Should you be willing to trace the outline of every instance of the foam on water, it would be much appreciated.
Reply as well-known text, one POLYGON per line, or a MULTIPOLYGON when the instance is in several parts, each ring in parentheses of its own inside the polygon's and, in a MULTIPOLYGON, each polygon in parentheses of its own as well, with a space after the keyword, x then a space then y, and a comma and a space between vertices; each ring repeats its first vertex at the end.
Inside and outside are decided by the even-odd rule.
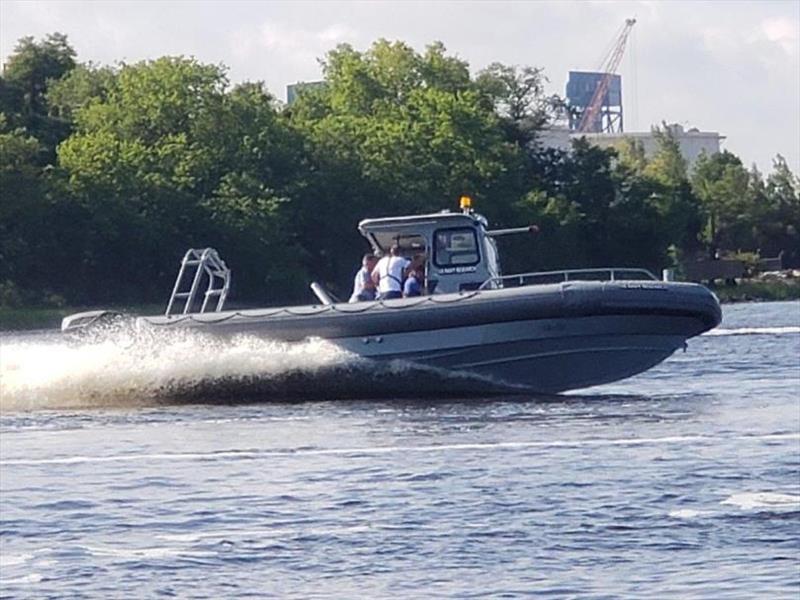
POLYGON ((100 456, 79 455, 40 459, 0 460, 1 467, 56 464, 71 465, 88 463, 177 461, 184 462, 200 461, 205 462, 239 460, 273 460, 280 457, 344 456, 361 457, 389 454, 460 452, 480 452, 511 451, 529 448, 539 448, 549 450, 593 447, 598 448, 673 445, 682 446, 692 444, 713 444, 722 441, 736 442, 755 441, 800 441, 800 433, 727 436, 706 436, 702 435, 670 436, 655 438, 579 439, 573 440, 529 441, 420 445, 320 448, 244 449, 234 448, 201 453, 195 452, 172 452, 162 453, 120 454, 100 456))
POLYGON ((724 505, 731 505, 743 510, 800 511, 800 495, 772 492, 745 492, 732 495, 720 503, 724 505))
POLYGON ((784 326, 782 327, 755 327, 733 328, 729 329, 723 328, 716 328, 702 334, 704 336, 728 336, 751 335, 776 335, 795 334, 800 333, 800 327, 796 326, 784 326))
POLYGON ((0 351, 0 412, 43 409, 144 405, 165 402, 240 402, 313 395, 324 389, 327 397, 373 395, 383 389, 395 395, 412 394, 427 389, 442 393, 443 389, 455 393, 486 393, 492 389, 488 381, 481 387, 479 378, 393 361, 378 364, 348 352, 325 340, 315 339, 294 343, 273 341, 247 335, 223 339, 190 330, 136 330, 124 326, 82 338, 59 336, 3 339, 0 351), (390 389, 376 384, 385 376, 392 376, 393 383, 390 389), (439 381, 436 385, 421 384, 420 377, 439 381))
POLYGON ((689 508, 676 509, 669 512, 668 516, 674 519, 689 520, 701 518, 717 518, 739 513, 794 513, 800 510, 800 495, 794 493, 770 492, 760 491, 762 492, 745 492, 735 493, 720 501, 718 506, 707 507, 703 509, 689 508))
POLYGON ((36 573, 32 573, 19 577, 6 579, 0 578, 0 585, 5 586, 33 584, 40 583, 44 579, 43 575, 36 573))
POLYGON ((145 403, 160 398, 180 396, 213 383, 270 378, 297 372, 309 374, 335 366, 342 367, 357 363, 360 359, 327 342, 315 340, 295 344, 275 342, 242 335, 225 341, 187 330, 161 331, 137 331, 118 329, 78 340, 69 337, 27 338, 3 342, 0 364, 0 411, 116 404, 145 403))
POLYGON ((680 519, 693 519, 703 515, 705 513, 702 511, 691 509, 679 509, 668 512, 668 516, 671 518, 680 519))
POLYGON ((123 548, 107 546, 87 546, 83 548, 91 554, 91 555, 113 557, 131 560, 152 559, 167 559, 176 557, 183 558, 207 558, 216 556, 216 552, 206 551, 188 551, 180 547, 161 546, 137 548, 123 548))

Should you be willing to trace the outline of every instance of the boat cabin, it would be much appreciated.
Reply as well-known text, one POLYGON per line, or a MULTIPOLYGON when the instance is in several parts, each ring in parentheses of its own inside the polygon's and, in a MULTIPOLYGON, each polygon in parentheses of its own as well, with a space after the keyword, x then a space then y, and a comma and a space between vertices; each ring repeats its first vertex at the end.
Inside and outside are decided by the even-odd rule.
POLYGON ((496 243, 487 232, 487 222, 485 218, 471 211, 455 212, 447 210, 438 213, 422 215, 367 219, 360 222, 358 226, 360 232, 368 241, 377 255, 386 255, 394 244, 398 245, 402 256, 411 260, 424 257, 425 270, 424 293, 429 294, 449 293, 478 289, 485 281, 501 276, 496 243))

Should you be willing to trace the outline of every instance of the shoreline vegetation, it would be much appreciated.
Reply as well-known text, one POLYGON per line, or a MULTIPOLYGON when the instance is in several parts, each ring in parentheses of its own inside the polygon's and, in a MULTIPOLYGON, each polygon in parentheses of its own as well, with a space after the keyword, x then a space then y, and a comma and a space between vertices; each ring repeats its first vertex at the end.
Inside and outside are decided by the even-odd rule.
POLYGON ((715 293, 722 304, 749 302, 783 301, 800 300, 800 278, 788 279, 767 280, 761 279, 747 279, 737 280, 736 285, 722 285, 708 287, 715 293))
MULTIPOLYGON (((19 308, 0 307, 0 332, 6 333, 39 330, 54 330, 60 327, 61 319, 71 314, 90 310, 107 309, 133 315, 148 315, 163 314, 164 304, 150 304, 137 306, 45 307, 35 307, 19 308)), ((800 278, 793 278, 766 280, 753 278, 737 280, 735 285, 715 285, 709 287, 717 296, 722 304, 732 304, 736 303, 786 301, 800 300, 800 278)))
MULTIPOLYGON (((322 82, 297 86, 296 100, 284 104, 260 82, 230 83, 226 66, 177 55, 110 66, 81 62, 64 34, 53 33, 40 40, 22 37, 4 64, 0 78, 0 305, 4 323, 52 323, 67 307, 159 305, 173 284, 177 265, 188 248, 214 247, 236 273, 229 300, 239 306, 290 305, 308 301, 308 282, 316 280, 338 297, 346 297, 367 244, 355 227, 364 218, 431 213, 454 208, 460 195, 472 196, 476 210, 496 229, 537 225, 539 234, 499 239, 504 273, 600 267, 645 267, 655 274, 670 268, 686 279, 723 281, 767 270, 800 268, 800 181, 779 154, 766 174, 727 150, 686 163, 673 129, 664 122, 652 130, 657 147, 647 155, 641 143, 625 137, 616 148, 599 148, 585 138, 574 139, 569 149, 547 147, 544 132, 581 116, 560 97, 547 93, 543 68, 495 63, 477 72, 437 41, 420 51, 401 41, 378 40, 363 51, 342 43, 322 57, 322 82)), ((793 287, 749 283, 719 290, 721 299, 781 298, 795 293, 793 287)))

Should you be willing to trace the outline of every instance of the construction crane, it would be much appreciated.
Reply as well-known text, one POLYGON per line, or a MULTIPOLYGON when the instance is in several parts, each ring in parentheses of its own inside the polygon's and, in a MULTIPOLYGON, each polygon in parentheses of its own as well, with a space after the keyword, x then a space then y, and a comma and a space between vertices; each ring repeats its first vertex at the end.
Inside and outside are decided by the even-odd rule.
POLYGON ((585 133, 591 130, 593 124, 597 118, 608 90, 610 82, 618 67, 623 55, 629 34, 637 20, 633 18, 628 18, 625 23, 615 43, 604 60, 600 69, 604 76, 599 81, 590 102, 582 113, 576 132, 585 133))

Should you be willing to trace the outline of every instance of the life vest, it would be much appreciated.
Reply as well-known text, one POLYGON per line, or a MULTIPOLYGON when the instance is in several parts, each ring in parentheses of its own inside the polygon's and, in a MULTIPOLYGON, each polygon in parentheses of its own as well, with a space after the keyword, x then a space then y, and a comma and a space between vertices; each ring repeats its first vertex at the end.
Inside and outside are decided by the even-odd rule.
POLYGON ((379 276, 378 287, 379 294, 394 291, 403 293, 402 292, 404 270, 409 263, 408 259, 395 256, 388 256, 380 259, 375 268, 379 276))

